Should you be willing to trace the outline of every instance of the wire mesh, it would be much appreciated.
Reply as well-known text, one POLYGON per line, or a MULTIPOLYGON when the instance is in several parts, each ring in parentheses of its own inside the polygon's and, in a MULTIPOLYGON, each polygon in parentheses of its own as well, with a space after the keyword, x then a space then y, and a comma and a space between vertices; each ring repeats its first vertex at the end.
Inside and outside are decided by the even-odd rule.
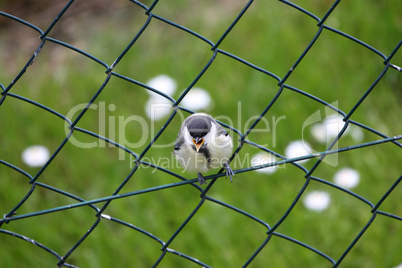
MULTIPOLYGON (((243 262, 235 265, 244 267, 259 263, 256 259, 276 259, 267 249, 278 239, 299 246, 325 260, 328 266, 338 267, 353 250, 369 229, 382 227, 373 227, 373 223, 381 216, 400 223, 402 216, 382 209, 382 205, 399 185, 402 176, 391 178, 392 182, 386 189, 378 189, 378 200, 370 199, 320 177, 318 170, 331 154, 341 158, 349 152, 388 145, 400 155, 402 146, 400 141, 402 134, 385 135, 378 126, 371 127, 364 123, 351 119, 371 95, 388 72, 395 71, 399 77, 402 70, 393 59, 400 51, 402 40, 395 44, 390 53, 385 53, 349 34, 327 24, 341 0, 333 2, 323 15, 319 16, 290 1, 280 1, 285 7, 296 11, 315 23, 316 31, 294 63, 287 67, 288 71, 282 75, 246 60, 224 48, 225 39, 229 37, 254 3, 250 0, 242 6, 239 12, 215 42, 199 33, 160 15, 162 1, 155 1, 149 5, 133 0, 129 3, 141 9, 144 22, 138 30, 110 65, 75 45, 70 44, 57 38, 57 25, 69 9, 79 2, 71 0, 58 12, 56 17, 45 30, 13 15, 0 11, 3 21, 13 21, 36 32, 41 40, 35 51, 12 81, 0 84, 2 88, 0 106, 22 102, 40 109, 45 113, 62 120, 68 130, 43 166, 33 175, 24 169, 0 158, 2 169, 8 169, 27 179, 24 186, 17 184, 21 197, 17 203, 2 205, 1 235, 29 242, 21 246, 22 253, 29 247, 37 247, 56 258, 52 263, 60 267, 78 267, 73 256, 85 254, 80 250, 89 239, 96 239, 96 231, 109 232, 111 238, 117 229, 104 230, 101 223, 107 220, 130 231, 125 234, 139 233, 142 237, 127 244, 120 244, 122 248, 141 245, 147 239, 157 243, 151 246, 161 250, 155 255, 153 266, 162 265, 170 254, 185 260, 185 268, 191 263, 204 267, 214 267, 213 259, 208 260, 198 259, 198 253, 186 254, 187 250, 175 249, 175 240, 187 236, 196 243, 203 238, 191 236, 192 224, 195 217, 211 217, 202 212, 209 203, 223 208, 212 221, 221 221, 227 211, 231 211, 263 227, 255 238, 256 244, 243 246, 248 249, 241 253, 243 262), (250 174, 254 171, 269 167, 291 165, 301 171, 300 176, 304 181, 293 186, 297 188, 293 200, 288 200, 288 206, 278 219, 264 218, 254 215, 216 195, 215 188, 224 175, 221 170, 217 173, 205 177, 209 184, 204 188, 197 185, 197 178, 188 178, 181 175, 177 170, 149 161, 150 152, 167 130, 175 132, 174 121, 180 118, 179 113, 190 114, 194 111, 181 105, 183 100, 214 65, 217 59, 223 58, 233 60, 254 72, 266 76, 276 84, 276 92, 259 111, 259 115, 243 130, 221 121, 222 125, 230 130, 238 142, 230 161, 235 162, 241 155, 244 148, 249 146, 275 156, 278 161, 233 169, 238 181, 242 174, 250 174), (311 52, 318 48, 318 40, 328 33, 335 34, 348 42, 352 42, 381 61, 381 70, 376 77, 369 77, 370 84, 349 109, 342 110, 328 101, 288 83, 311 52), (161 22, 166 27, 173 28, 198 40, 205 44, 211 56, 177 99, 130 76, 118 71, 126 56, 150 29, 153 21, 161 22), (169 117, 140 151, 136 151, 106 135, 81 126, 83 122, 105 91, 112 91, 112 80, 124 81, 159 95, 170 103, 171 111, 169 117), (301 102, 308 100, 321 107, 325 107, 342 117, 344 125, 323 151, 290 158, 271 148, 253 141, 250 137, 266 116, 275 111, 275 106, 289 93, 297 95, 301 102), (357 233, 349 238, 346 246, 335 245, 341 254, 327 254, 329 250, 321 249, 280 231, 284 224, 292 225, 292 215, 306 192, 316 184, 327 186, 335 192, 357 200, 369 208, 361 211, 367 219, 357 233), (50 48, 50 44, 64 50, 70 50, 86 60, 101 67, 94 79, 101 84, 94 93, 92 88, 84 95, 88 97, 84 106, 71 119, 66 113, 58 111, 57 104, 47 105, 17 93, 19 81, 29 75, 29 69, 44 52, 50 48), (125 178, 113 178, 110 188, 111 192, 103 195, 96 193, 97 179, 93 178, 93 185, 83 185, 80 194, 74 194, 45 177, 48 169, 69 169, 68 176, 74 176, 73 168, 68 162, 58 163, 57 159, 76 135, 80 135, 117 149, 130 157, 131 168, 125 178), (106 211, 118 200, 126 199, 133 203, 141 196, 150 195, 164 203, 166 196, 161 194, 180 187, 200 198, 190 211, 177 211, 177 215, 170 215, 175 219, 172 233, 169 229, 160 235, 155 235, 145 226, 140 227, 125 219, 127 213, 137 214, 136 210, 146 210, 152 212, 154 208, 128 207, 122 216, 113 217, 106 211), (64 240, 56 234, 50 234, 54 239, 30 238, 24 233, 13 231, 13 225, 17 223, 29 229, 30 219, 37 219, 49 214, 73 217, 69 212, 86 207, 85 214, 96 215, 90 225, 81 223, 80 236, 73 245, 60 246, 64 240), (133 184, 138 183, 142 167, 149 167, 176 181, 127 191, 133 184), (350 127, 356 127, 376 137, 370 141, 343 147, 336 146, 350 127), (34 193, 46 195, 50 192, 60 197, 62 205, 47 204, 43 209, 29 209, 34 193), (316 162, 308 169, 300 162, 313 158, 316 162), (95 189, 91 193, 83 189, 95 189)), ((86 166, 96 168, 96 157, 92 160, 91 155, 86 166)), ((52 178, 56 180, 69 180, 61 170, 58 175, 65 178, 52 178)), ((227 250, 222 248, 220 252, 209 252, 217 257, 227 250)), ((379 174, 379 180, 384 179, 389 174, 379 174)), ((213 226, 206 225, 204 230, 208 233, 213 226)), ((232 230, 232 236, 238 236, 237 231, 232 230)), ((226 187, 233 187, 228 182, 224 180, 226 187)), ((132 68, 140 68, 133 61, 132 68)), ((154 221, 158 222, 158 215, 154 215, 154 221)), ((5 116, 0 108, 0 116, 5 116)), ((35 77, 26 77, 33 81, 35 77)), ((42 224, 46 229, 46 220, 42 224)), ((3 71, 8 67, 3 65, 3 71)), ((88 90, 82 87, 80 91, 88 90)))

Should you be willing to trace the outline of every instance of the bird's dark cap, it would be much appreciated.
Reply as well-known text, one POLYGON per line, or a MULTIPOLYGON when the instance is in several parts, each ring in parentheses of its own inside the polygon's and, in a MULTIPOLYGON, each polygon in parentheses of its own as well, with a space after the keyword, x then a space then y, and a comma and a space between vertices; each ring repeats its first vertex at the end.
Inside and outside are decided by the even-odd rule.
POLYGON ((211 125, 211 120, 209 117, 203 116, 199 115, 201 116, 197 116, 190 118, 187 127, 191 136, 195 138, 196 137, 203 137, 210 131, 212 124, 211 125))

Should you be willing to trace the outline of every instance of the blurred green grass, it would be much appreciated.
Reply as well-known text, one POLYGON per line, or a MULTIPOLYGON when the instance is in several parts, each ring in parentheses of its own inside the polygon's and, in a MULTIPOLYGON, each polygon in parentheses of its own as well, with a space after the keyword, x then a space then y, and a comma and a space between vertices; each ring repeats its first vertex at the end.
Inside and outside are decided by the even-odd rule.
MULTIPOLYGON (((276 1, 260 1, 253 4, 219 47, 283 78, 317 32, 316 21, 284 4, 276 1)), ((286 82, 337 106, 347 113, 375 80, 384 67, 381 58, 350 40, 325 30, 314 46, 286 82)), ((105 69, 82 55, 47 41, 35 62, 10 91, 36 101, 66 115, 75 106, 89 101, 106 77, 105 69)), ((169 247, 216 267, 237 267, 244 264, 266 238, 265 229, 256 222, 214 203, 206 202, 200 210, 169 247)), ((210 46, 191 35, 153 19, 145 32, 116 67, 114 71, 144 83, 156 75, 164 73, 175 79, 178 85, 175 100, 194 79, 212 56, 210 46)), ((88 200, 111 195, 132 169, 132 159, 117 149, 76 131, 73 137, 80 141, 100 143, 96 148, 84 149, 68 143, 38 180, 88 200)), ((311 182, 306 191, 321 190, 330 192, 331 206, 322 213, 308 211, 300 201, 277 231, 310 245, 337 260, 371 217, 371 207, 355 198, 323 184, 311 182)), ((278 91, 277 81, 219 53, 212 65, 195 85, 211 93, 214 104, 208 112, 213 115, 230 118, 234 127, 244 132, 249 118, 260 114, 278 91)), ((50 35, 89 53, 110 65, 118 57, 146 20, 143 10, 132 4, 121 2, 113 11, 98 15, 67 11, 50 35)), ((209 195, 258 217, 273 226, 281 218, 305 182, 304 172, 287 164, 271 175, 250 172, 238 174, 232 184, 223 178, 217 181, 209 195)), ((35 175, 39 169, 27 167, 21 160, 21 152, 32 144, 44 144, 53 153, 65 137, 65 124, 61 119, 27 103, 8 97, 0 108, 0 158, 35 175)), ((81 267, 151 267, 161 253, 159 243, 126 227, 104 220, 66 261, 81 267)), ((138 226, 167 241, 200 201, 199 192, 189 185, 113 201, 104 213, 138 226)), ((341 30, 358 38, 388 55, 400 40, 402 29, 399 1, 341 2, 328 21, 328 25, 341 30)), ((152 122, 145 116, 144 105, 149 97, 145 89, 113 76, 95 103, 106 107, 104 115, 100 116, 99 109, 89 109, 77 126, 114 138, 124 137, 132 143, 143 139, 143 129, 133 123, 122 129, 116 124, 119 117, 142 116, 155 134, 165 121, 152 122), (113 103, 116 110, 107 109, 113 103)), ((384 144, 339 154, 337 166, 322 164, 312 175, 331 182, 335 172, 344 167, 352 167, 360 172, 361 183, 353 191, 375 204, 400 175, 402 156, 396 145, 384 144)), ((1 228, 22 234, 39 242, 63 255, 80 239, 96 220, 93 211, 85 207, 11 222, 1 228)), ((307 135, 307 141, 319 152, 326 147, 317 143, 302 126, 305 120, 316 111, 325 112, 321 104, 286 89, 266 116, 267 122, 286 116, 277 125, 276 131, 252 132, 249 138, 283 155, 288 144, 307 135)), ((153 12, 197 32, 215 43, 240 11, 245 2, 207 1, 194 2, 178 1, 174 4, 160 1, 153 12)), ((393 267, 402 262, 400 255, 402 227, 399 221, 379 215, 365 234, 343 261, 342 267, 393 267)), ((391 136, 401 134, 401 74, 391 69, 351 118, 391 136)), ((6 87, 15 77, 39 44, 38 34, 14 22, 1 29, 0 82, 6 87)), ((250 267, 330 267, 330 262, 304 248, 275 236, 252 263, 250 267)), ((7 267, 53 267, 57 260, 44 251, 9 236, 1 235, 8 247, 0 252, 0 261, 7 267)), ((0 201, 2 214, 8 213, 30 189, 27 178, 4 166, 0 166, 0 201)), ((141 166, 121 192, 128 192, 178 181, 162 172, 141 166)), ((39 187, 17 213, 22 214, 72 203, 70 199, 39 187)), ((401 187, 397 187, 379 209, 402 216, 401 187)), ((331 1, 294 1, 322 18, 331 5, 331 1)), ((181 121, 177 116, 154 145, 169 144, 175 140, 181 121)), ((197 265, 168 253, 160 267, 192 267, 197 265)), ((149 159, 171 158, 172 148, 152 147, 146 155, 149 159)), ((240 163, 251 164, 246 159, 259 151, 246 144, 238 156, 240 163)), ((348 146, 357 143, 351 137, 342 137, 337 147, 348 146)), ((53 9, 54 16, 36 22, 43 30, 58 12, 53 9)), ((152 137, 150 131, 145 143, 131 150, 140 154, 152 137)), ((191 180, 195 174, 184 173, 175 165, 171 170, 191 180)), ((380 139, 364 130, 364 142, 380 139)), ((399 51, 392 62, 401 67, 402 55, 399 51)), ((310 169, 316 161, 311 160, 303 165, 310 169)))

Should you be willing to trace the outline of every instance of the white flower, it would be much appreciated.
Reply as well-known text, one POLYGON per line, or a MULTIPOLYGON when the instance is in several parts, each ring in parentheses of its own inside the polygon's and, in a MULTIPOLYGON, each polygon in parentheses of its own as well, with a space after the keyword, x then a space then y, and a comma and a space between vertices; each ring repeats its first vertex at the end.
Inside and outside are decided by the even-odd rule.
POLYGON ((350 126, 350 132, 349 132, 353 139, 357 142, 361 142, 363 140, 364 136, 364 134, 361 128, 356 126, 352 126, 354 125, 350 126))
POLYGON ((343 123, 343 118, 340 116, 336 115, 334 116, 330 116, 324 119, 323 123, 317 123, 313 125, 310 131, 313 136, 318 142, 323 143, 327 143, 332 142, 333 139, 338 135, 345 123, 344 121, 343 123))
POLYGON ((358 171, 355 170, 350 168, 344 168, 340 170, 334 175, 334 182, 338 185, 345 188, 350 189, 356 187, 359 183, 359 179, 360 177, 358 171))
POLYGON ((330 203, 330 197, 328 193, 323 191, 313 191, 309 193, 308 193, 303 200, 303 203, 306 208, 315 211, 322 211, 328 208, 328 207, 330 203))
POLYGON ((202 110, 202 109, 207 110, 210 108, 212 102, 211 98, 209 94, 206 90, 199 88, 192 88, 188 93, 183 99, 181 103, 182 106, 195 111, 202 110))
MULTIPOLYGON (((345 122, 343 121, 343 117, 342 117, 338 115, 334 116, 330 116, 325 119, 323 123, 323 124, 326 128, 327 137, 330 138, 334 138, 337 136, 344 126, 345 122)), ((348 130, 347 128, 346 132, 348 130)))
POLYGON ((172 107, 172 103, 167 99, 159 95, 154 94, 154 96, 151 96, 147 102, 145 106, 145 112, 148 118, 149 118, 154 121, 157 121, 162 119, 167 116, 173 112, 172 107))
MULTIPOLYGON (((294 158, 306 155, 310 155, 311 153, 311 146, 307 142, 300 140, 295 140, 297 141, 293 141, 286 147, 285 152, 285 156, 288 158, 294 158)), ((309 160, 310 159, 307 159, 299 161, 296 163, 303 163, 309 160)))
MULTIPOLYGON (((328 143, 332 142, 335 137, 337 136, 344 126, 345 122, 343 121, 343 117, 339 115, 333 115, 328 117, 321 123, 317 123, 312 126, 310 130, 312 135, 318 142, 323 143, 328 143)), ((361 141, 363 138, 363 133, 360 128, 349 124, 349 125, 344 134, 348 134, 352 136, 356 141, 361 141)))
MULTIPOLYGON (((151 87, 160 91, 170 96, 173 95, 176 90, 177 85, 174 79, 173 79, 167 75, 163 74, 161 74, 150 79, 146 84, 151 87)), ((147 91, 151 94, 152 94, 152 91, 147 91)))
MULTIPOLYGON (((251 166, 257 166, 266 164, 276 162, 276 160, 274 156, 270 154, 265 152, 260 152, 262 153, 255 154, 251 160, 251 166)), ((271 174, 276 171, 277 167, 278 166, 271 166, 273 167, 268 167, 255 170, 258 172, 269 174, 271 174)))
POLYGON ((327 141, 327 134, 325 125, 320 123, 316 123, 311 127, 310 131, 312 135, 318 142, 322 143, 326 143, 327 141))
POLYGON ((27 148, 23 151, 22 155, 22 159, 24 163, 31 167, 42 167, 48 160, 50 156, 49 150, 45 147, 41 145, 35 145, 27 148))
POLYGON ((395 268, 402 268, 402 263, 400 263, 400 264, 394 267, 395 268))

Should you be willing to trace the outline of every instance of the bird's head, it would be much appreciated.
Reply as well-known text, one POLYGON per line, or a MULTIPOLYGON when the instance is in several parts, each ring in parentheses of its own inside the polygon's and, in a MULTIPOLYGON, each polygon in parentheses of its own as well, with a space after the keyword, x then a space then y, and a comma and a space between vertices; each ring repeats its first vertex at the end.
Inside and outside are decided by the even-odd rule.
POLYGON ((200 149, 203 144, 205 144, 206 140, 205 139, 207 135, 211 130, 211 122, 208 117, 203 116, 199 115, 201 116, 195 116, 189 120, 187 127, 193 143, 195 146, 196 151, 199 152, 200 149))

